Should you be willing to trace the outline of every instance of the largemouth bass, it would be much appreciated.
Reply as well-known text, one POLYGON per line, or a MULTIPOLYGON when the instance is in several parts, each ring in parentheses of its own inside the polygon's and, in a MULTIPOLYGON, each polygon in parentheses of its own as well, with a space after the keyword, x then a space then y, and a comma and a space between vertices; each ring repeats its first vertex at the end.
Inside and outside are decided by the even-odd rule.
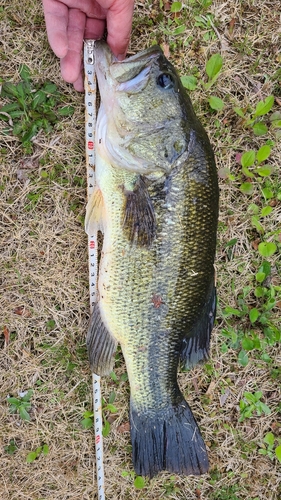
POLYGON ((86 230, 90 235, 99 229, 103 234, 98 283, 98 301, 94 308, 87 337, 87 345, 92 371, 100 375, 108 374, 113 368, 116 347, 119 342, 125 359, 130 385, 130 422, 134 469, 138 475, 154 476, 158 471, 165 470, 176 473, 199 475, 208 471, 208 459, 205 445, 194 417, 178 386, 177 371, 179 364, 187 368, 207 359, 211 332, 214 323, 216 304, 216 294, 214 280, 214 264, 218 210, 218 185, 214 156, 207 136, 193 110, 191 102, 175 70, 157 45, 121 62, 115 59, 105 42, 97 42, 95 51, 96 71, 101 100, 96 129, 96 187, 88 203, 86 217, 86 230))

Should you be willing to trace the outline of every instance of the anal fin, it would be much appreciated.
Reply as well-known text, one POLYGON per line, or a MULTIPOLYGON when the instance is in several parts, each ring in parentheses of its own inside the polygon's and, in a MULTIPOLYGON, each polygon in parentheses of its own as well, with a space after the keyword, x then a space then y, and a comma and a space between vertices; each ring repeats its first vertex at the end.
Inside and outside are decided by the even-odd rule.
POLYGON ((86 341, 90 365, 93 373, 101 376, 103 375, 107 375, 112 371, 114 363, 114 359, 117 343, 104 324, 101 317, 99 303, 96 303, 94 307, 89 326, 86 341))
POLYGON ((195 365, 208 359, 211 334, 215 320, 216 310, 216 289, 214 283, 212 283, 208 297, 200 314, 200 316, 182 342, 182 346, 180 356, 180 360, 181 366, 185 369, 190 369, 195 365))

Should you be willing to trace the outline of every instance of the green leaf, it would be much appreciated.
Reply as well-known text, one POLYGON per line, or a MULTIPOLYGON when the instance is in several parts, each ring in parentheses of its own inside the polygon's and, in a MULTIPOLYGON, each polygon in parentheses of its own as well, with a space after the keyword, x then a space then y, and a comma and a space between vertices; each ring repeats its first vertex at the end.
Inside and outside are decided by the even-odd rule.
POLYGON ((248 211, 252 212, 253 214, 257 215, 259 212, 260 211, 259 206, 254 203, 250 203, 248 207, 248 211))
POLYGON ((260 265, 259 271, 264 273, 266 278, 268 276, 271 274, 271 266, 269 262, 265 260, 264 262, 263 260, 261 267, 260 265))
POLYGON ((198 81, 197 78, 191 75, 181 76, 181 81, 183 85, 183 86, 189 90, 195 90, 197 86, 198 81))
POLYGON ((255 152, 254 150, 250 150, 244 153, 243 154, 241 158, 241 163, 242 167, 250 167, 254 164, 256 156, 255 152))
POLYGON ((277 111, 273 113, 272 113, 269 119, 270 119, 271 122, 278 120, 281 120, 281 111, 277 111))
POLYGON ((253 184, 249 182, 246 182, 242 184, 241 183, 240 190, 243 194, 251 195, 252 194, 254 189, 253 184))
POLYGON ((275 454, 279 462, 281 463, 281 445, 280 445, 278 446, 277 446, 275 450, 275 454))
POLYGON ((19 407, 19 411, 20 417, 23 419, 21 420, 30 421, 31 419, 31 418, 29 414, 23 406, 21 406, 19 407))
POLYGON ((218 54, 213 54, 207 62, 206 67, 206 72, 208 76, 211 80, 215 78, 219 73, 221 70, 223 64, 223 60, 220 54, 216 53, 218 54))
POLYGON ((262 99, 257 105, 254 114, 254 116, 261 116, 266 114, 270 111, 273 106, 274 102, 274 96, 272 95, 270 96, 269 96, 263 101, 262 99))
POLYGON ((21 64, 19 69, 19 73, 22 79, 22 80, 27 81, 31 80, 30 79, 30 71, 27 65, 23 64, 21 64))
POLYGON ((259 252, 262 257, 269 257, 273 255, 276 252, 277 248, 276 244, 272 242, 263 242, 258 245, 258 250, 259 252))
POLYGON ((272 207, 268 206, 264 207, 261 211, 261 216, 264 217, 270 215, 273 209, 272 207))
POLYGON ((32 125, 22 137, 21 139, 22 143, 25 143, 30 141, 37 133, 38 129, 36 124, 32 124, 32 125))
POLYGON ((256 156, 258 163, 260 163, 266 160, 270 155, 271 151, 271 147, 268 145, 263 145, 257 152, 256 156))
POLYGON ((255 308, 252 308, 249 313, 249 317, 251 322, 252 323, 256 322, 259 316, 260 316, 260 312, 255 308))
POLYGON ((110 376, 113 381, 117 383, 118 381, 117 377, 115 373, 116 372, 111 371, 113 372, 110 372, 110 376))
POLYGON ((19 106, 17 102, 13 102, 5 105, 0 108, 0 112, 3 112, 10 113, 11 111, 20 110, 19 106))
POLYGON ((9 82, 5 82, 2 87, 2 91, 1 94, 5 96, 6 95, 14 97, 18 97, 18 92, 17 87, 13 84, 9 82))
POLYGON ((253 131, 256 136, 261 136, 267 134, 268 130, 268 127, 264 124, 260 122, 258 122, 254 124, 252 128, 253 128, 253 131))
POLYGON ((247 400, 248 401, 252 403, 256 403, 262 396, 262 392, 260 391, 258 391, 253 394, 247 391, 245 391, 244 394, 244 396, 247 400))
POLYGON ((111 413, 115 413, 119 410, 112 404, 107 404, 106 407, 106 409, 110 411, 111 413))
POLYGON ((275 129, 277 128, 281 128, 281 120, 274 120, 276 121, 272 121, 272 128, 275 129))
POLYGON ((249 361, 249 359, 247 353, 243 350, 241 350, 238 355, 238 363, 242 366, 247 366, 247 365, 249 361))
POLYGON ((234 238, 232 239, 226 243, 225 247, 231 247, 233 246, 237 243, 238 239, 236 238, 234 238))
POLYGON ((14 406, 18 406, 22 403, 21 402, 18 398, 12 397, 8 397, 7 400, 8 403, 11 404, 16 405, 14 406))
POLYGON ((262 360, 267 363, 270 363, 271 362, 271 358, 270 357, 267 353, 263 353, 261 356, 261 360, 262 360))
POLYGON ((245 176, 249 178, 253 178, 256 176, 246 167, 242 167, 242 171, 245 176))
MULTIPOLYGON (((14 110, 16 111, 11 111, 10 113, 10 117, 13 119, 18 118, 24 115, 25 114, 24 111, 18 110, 14 110)), ((1 114, 1 109, 0 112, 1 114)))
POLYGON ((174 13, 179 12, 181 11, 182 7, 182 3, 180 2, 173 2, 171 6, 170 11, 174 13))
POLYGON ((247 337, 245 337, 244 339, 243 337, 241 344, 242 344, 242 348, 247 351, 252 350, 254 348, 254 344, 253 340, 247 337))
POLYGON ((103 437, 107 437, 109 435, 110 431, 110 424, 107 419, 106 421, 105 419, 104 425, 102 431, 102 433, 103 437))
POLYGON ((272 190, 269 188, 263 188, 262 191, 263 195, 266 200, 268 199, 272 199, 274 195, 272 190))
POLYGON ((182 25, 173 30, 173 35, 178 35, 185 32, 186 30, 186 26, 184 25, 182 25))
POLYGON ((25 99, 26 95, 26 90, 24 84, 24 82, 19 82, 21 83, 17 84, 16 89, 17 87, 18 96, 22 98, 23 99, 25 99))
POLYGON ((69 106, 65 106, 59 109, 58 110, 58 115, 61 116, 70 116, 74 114, 75 108, 73 106, 67 105, 69 106))
POLYGON ((92 418, 84 418, 81 422, 81 424, 84 430, 85 429, 89 429, 93 426, 93 422, 92 418))
POLYGON ((262 234, 264 233, 264 229, 259 220, 259 217, 255 215, 251 217, 251 225, 252 223, 253 227, 255 227, 258 232, 262 234))
POLYGON ((34 96, 32 102, 32 108, 35 109, 41 104, 45 102, 46 100, 46 93, 40 90, 34 94, 34 96))
POLYGON ((145 485, 145 479, 141 476, 137 476, 134 481, 134 487, 138 489, 143 489, 145 485))
POLYGON ((273 167, 270 165, 262 165, 264 166, 257 167, 256 171, 258 175, 262 177, 266 177, 270 175, 271 175, 272 171, 273 171, 273 167))
POLYGON ((264 281, 265 277, 266 277, 264 272, 258 272, 256 275, 256 281, 260 283, 262 283, 264 281))
POLYGON ((46 444, 44 444, 42 448, 42 453, 46 456, 49 452, 49 446, 46 444))
POLYGON ((37 457, 37 453, 35 452, 32 452, 28 453, 28 454, 26 458, 26 462, 28 463, 32 463, 37 457))
POLYGON ((264 403, 260 402, 260 408, 261 412, 265 413, 267 415, 271 414, 271 409, 264 403))
POLYGON ((45 83, 42 89, 42 90, 48 94, 54 94, 56 92, 57 88, 57 87, 54 83, 50 82, 46 82, 48 83, 45 83))
POLYGON ((211 108, 218 111, 222 110, 224 107, 224 102, 219 98, 215 96, 211 96, 208 101, 211 108))
POLYGON ((254 292, 256 297, 259 298, 263 297, 264 295, 264 288, 261 286, 257 286, 259 287, 256 287, 254 292))
POLYGON ((21 399, 23 400, 21 401, 28 402, 29 402, 33 394, 33 390, 31 389, 29 389, 26 393, 21 399))
POLYGON ((13 135, 18 136, 22 133, 23 129, 23 127, 21 123, 16 123, 14 127, 13 128, 13 135))
POLYGON ((263 440, 264 442, 270 446, 273 446, 274 444, 275 438, 273 434, 274 433, 268 432, 265 436, 263 440))
POLYGON ((234 107, 233 109, 237 115, 243 118, 245 117, 245 115, 242 109, 238 107, 234 107))
POLYGON ((234 315, 240 317, 242 312, 237 309, 233 308, 229 306, 226 306, 224 310, 224 314, 228 316, 230 315, 234 315))
POLYGON ((52 123, 56 123, 57 121, 57 117, 54 112, 50 111, 49 111, 45 113, 44 112, 45 117, 49 120, 48 121, 52 123))
POLYGON ((110 394, 109 399, 109 404, 113 404, 116 398, 116 394, 113 390, 110 394))

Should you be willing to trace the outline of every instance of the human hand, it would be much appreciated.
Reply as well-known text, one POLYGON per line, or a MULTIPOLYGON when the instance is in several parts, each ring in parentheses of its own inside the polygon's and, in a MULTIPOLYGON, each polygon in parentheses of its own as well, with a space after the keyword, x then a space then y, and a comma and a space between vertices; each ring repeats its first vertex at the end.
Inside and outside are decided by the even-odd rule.
POLYGON ((44 11, 47 33, 50 45, 56 56, 60 58, 61 68, 61 73, 64 80, 73 84, 75 89, 79 91, 83 91, 83 83, 81 63, 81 53, 83 45, 83 39, 98 39, 102 37, 106 26, 108 34, 107 37, 107 42, 115 56, 120 60, 125 58, 126 53, 130 38, 134 4, 134 0, 42 0, 44 11))

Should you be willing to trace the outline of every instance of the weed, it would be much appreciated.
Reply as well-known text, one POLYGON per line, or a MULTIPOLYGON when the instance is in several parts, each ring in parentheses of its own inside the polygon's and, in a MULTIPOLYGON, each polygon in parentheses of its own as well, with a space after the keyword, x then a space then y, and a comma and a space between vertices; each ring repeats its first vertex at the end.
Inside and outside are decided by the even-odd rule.
POLYGON ((81 422, 82 427, 86 430, 92 428, 93 426, 93 421, 94 413, 91 411, 85 411, 83 414, 83 419, 81 422))
POLYGON ((36 448, 36 450, 34 451, 29 452, 26 457, 26 461, 27 463, 31 463, 34 462, 42 453, 45 457, 49 452, 49 448, 47 444, 43 444, 42 446, 36 448))
POLYGON ((8 442, 10 443, 4 447, 5 452, 10 455, 14 454, 16 452, 18 448, 16 444, 14 439, 12 439, 8 442))
MULTIPOLYGON (((207 61, 206 65, 207 83, 202 79, 198 81, 196 77, 192 75, 185 75, 181 77, 182 84, 189 90, 195 90, 198 85, 202 85, 203 88, 207 91, 214 85, 218 78, 221 72, 223 64, 223 60, 220 54, 216 53, 211 56, 207 61)), ((224 107, 224 102, 219 97, 211 95, 208 99, 209 104, 212 110, 221 111, 224 107)))
POLYGON ((21 393, 19 393, 19 397, 18 398, 14 397, 7 397, 7 401, 10 405, 9 409, 10 413, 16 413, 18 412, 22 420, 26 421, 30 421, 31 419, 30 415, 28 411, 31 409, 31 405, 30 400, 33 394, 33 390, 28 390, 28 391, 21 393))
POLYGON ((230 348, 239 350, 238 359, 238 363, 243 366, 247 365, 249 361, 248 353, 251 351, 258 351, 260 359, 268 363, 272 361, 266 351, 268 347, 271 347, 280 341, 281 337, 280 329, 278 326, 278 320, 272 312, 280 298, 281 286, 270 284, 271 270, 271 264, 267 261, 263 261, 257 271, 254 283, 244 288, 242 293, 238 295, 237 302, 238 308, 227 306, 223 309, 223 314, 226 320, 232 316, 239 318, 239 326, 237 329, 232 325, 228 324, 227 328, 223 328, 221 332, 227 342, 223 344, 221 348, 222 352, 226 352, 230 348), (254 307, 246 301, 251 293, 255 295, 256 303, 254 307), (264 336, 259 335, 256 329, 258 324, 264 336))
POLYGON ((268 416, 271 412, 270 408, 266 404, 261 401, 263 395, 261 391, 257 391, 253 394, 249 392, 245 391, 243 395, 243 399, 240 400, 239 405, 241 415, 238 422, 243 422, 247 418, 252 418, 255 411, 259 417, 263 413, 268 416))
MULTIPOLYGON (((274 102, 274 97, 275 96, 271 95, 262 100, 259 101, 254 109, 248 108, 243 110, 242 108, 238 107, 234 107, 233 109, 242 120, 242 125, 247 129, 251 129, 256 136, 260 136, 268 134, 268 126, 265 122, 263 117, 268 114, 271 110, 273 106, 274 102)), ((271 120, 273 124, 273 128, 281 128, 281 121, 278 114, 278 119, 271 120)))
POLYGON ((147 484, 147 482, 145 478, 141 476, 137 476, 134 471, 130 471, 123 470, 121 473, 122 477, 127 478, 132 482, 133 482, 135 488, 138 489, 143 489, 147 484))
POLYGON ((165 492, 165 496, 169 496, 171 494, 175 494, 180 493, 180 487, 179 489, 176 485, 176 478, 175 476, 171 476, 163 485, 164 490, 165 492))
POLYGON ((62 98, 55 84, 49 81, 42 84, 36 84, 32 82, 29 68, 24 63, 20 68, 20 75, 22 79, 17 85, 10 82, 4 82, 0 96, 10 101, 0 108, 0 118, 8 123, 8 128, 3 131, 7 134, 10 133, 19 138, 26 153, 32 153, 32 138, 41 130, 48 134, 62 117, 71 116, 75 110, 72 106, 66 105, 59 108, 62 98))
POLYGON ((260 449, 259 450, 259 454, 261 454, 267 456, 272 460, 276 457, 279 461, 280 463, 281 461, 281 439, 276 439, 273 433, 272 432, 268 432, 265 436, 263 440, 263 442, 260 449), (276 440, 278 444, 275 448, 275 444, 276 440))
MULTIPOLYGON (((110 431, 110 423, 108 419, 109 413, 114 414, 118 412, 117 408, 113 405, 116 395, 113 391, 109 397, 109 401, 107 404, 103 398, 102 403, 102 410, 103 426, 102 433, 103 437, 107 437, 110 431)), ((83 429, 89 429, 93 427, 93 421, 94 413, 90 411, 87 411, 83 413, 83 419, 81 422, 83 429)))

